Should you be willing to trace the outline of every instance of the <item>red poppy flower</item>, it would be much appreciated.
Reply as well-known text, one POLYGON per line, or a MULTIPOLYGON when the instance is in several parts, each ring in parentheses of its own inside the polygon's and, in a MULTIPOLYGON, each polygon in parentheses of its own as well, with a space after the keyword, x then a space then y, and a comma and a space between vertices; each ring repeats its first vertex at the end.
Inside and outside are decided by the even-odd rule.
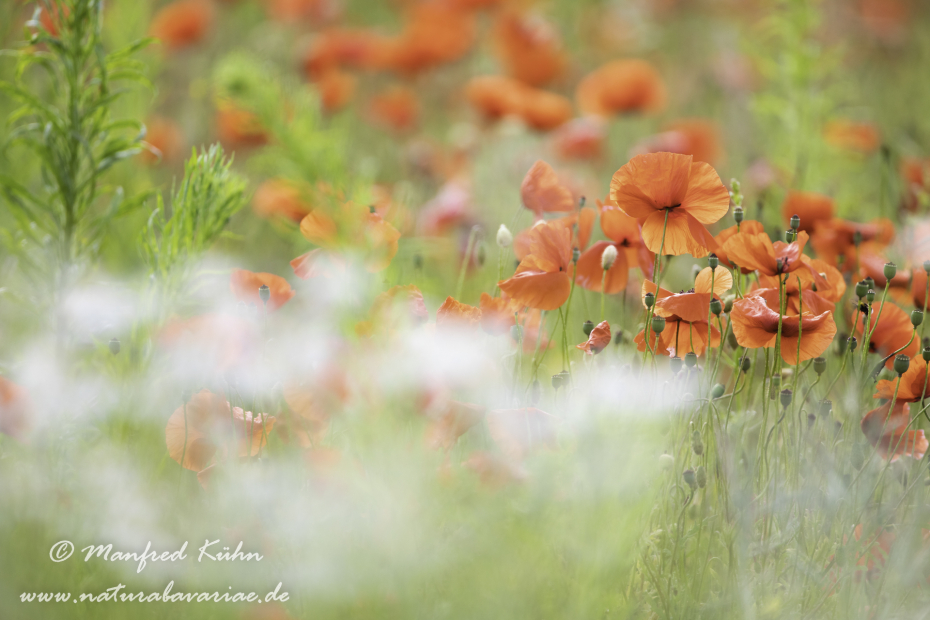
POLYGON ((890 282, 884 276, 884 265, 891 261, 875 251, 871 244, 864 244, 860 246, 859 259, 860 268, 859 279, 871 278, 875 284, 874 290, 880 294, 887 283, 889 287, 888 293, 891 298, 902 304, 910 303, 911 270, 897 268, 895 275, 890 282))
POLYGON ((632 147, 630 155, 649 153, 668 152, 694 156, 694 161, 711 163, 712 164, 722 158, 723 150, 718 136, 719 130, 713 122, 703 119, 682 119, 668 124, 664 132, 643 140, 632 147))
MULTIPOLYGON (((781 317, 781 356, 785 363, 792 365, 822 355, 830 345, 836 332, 836 326, 831 312, 825 312, 817 316, 804 311, 803 315, 785 316, 781 317)), ((779 313, 768 306, 763 291, 757 291, 748 296, 735 302, 730 317, 734 334, 740 346, 748 348, 775 348, 779 323, 779 313)))
MULTIPOLYGON (((753 220, 745 220, 739 225, 735 225, 723 230, 715 236, 715 240, 718 246, 715 253, 719 260, 720 264, 734 270, 735 266, 729 259, 726 249, 726 242, 735 235, 740 234, 757 234, 764 233, 764 227, 761 222, 753 220)), ((739 266, 741 273, 745 275, 753 272, 755 270, 739 266)))
POLYGON ((399 36, 384 43, 381 51, 380 66, 405 75, 414 75, 442 64, 455 61, 463 57, 473 45, 476 37, 476 28, 475 17, 473 13, 446 2, 423 2, 412 5, 406 16, 404 28, 399 36))
POLYGON ((160 117, 153 117, 146 122, 146 134, 145 141, 155 152, 148 150, 142 151, 142 160, 149 164, 154 164, 162 162, 173 162, 184 155, 184 136, 179 126, 172 120, 160 117))
POLYGON ((918 208, 922 200, 926 200, 930 189, 930 159, 920 159, 908 157, 902 159, 900 173, 905 186, 905 191, 903 199, 903 205, 905 209, 912 211, 918 208))
POLYGON ((840 149, 869 153, 875 151, 880 145, 881 137, 876 127, 870 123, 856 122, 846 119, 837 119, 828 122, 824 129, 824 140, 829 144, 840 149))
POLYGON ((335 18, 339 12, 339 7, 336 0, 262 0, 268 14, 272 19, 284 23, 292 23, 297 20, 310 20, 316 22, 326 21, 335 18))
POLYGON ((479 308, 462 303, 449 296, 437 311, 436 324, 437 328, 470 329, 477 329, 481 322, 482 311, 479 308))
POLYGON ((927 381, 927 364, 919 355, 910 359, 908 370, 900 378, 900 384, 897 378, 888 380, 884 379, 877 382, 874 398, 888 400, 895 398, 899 403, 920 401, 930 396, 930 384, 925 388, 927 381))
POLYGON ((524 207, 534 212, 537 219, 542 218, 544 213, 551 212, 571 212, 576 210, 577 202, 571 190, 562 181, 550 165, 544 161, 538 159, 525 176, 521 185, 521 199, 524 207))
POLYGON ((515 324, 515 314, 519 308, 515 306, 512 300, 504 297, 492 297, 486 292, 481 294, 479 306, 481 313, 481 325, 483 330, 487 333, 494 335, 500 335, 509 332, 511 327, 515 324))
POLYGON ((432 448, 448 451, 452 449, 460 437, 473 427, 483 421, 486 411, 485 407, 474 404, 454 401, 450 401, 439 415, 431 417, 426 433, 427 445, 432 448))
MULTIPOLYGON (((796 315, 803 311, 817 315, 835 310, 835 305, 842 297, 846 289, 846 284, 841 273, 835 268, 818 259, 812 259, 802 255, 801 260, 807 264, 809 269, 794 271, 783 285, 786 299, 786 313, 796 315)), ((766 291, 763 296, 771 309, 778 310, 779 306, 778 296, 779 276, 759 275, 756 289, 766 291)))
POLYGON ((520 305, 542 310, 553 310, 561 306, 569 297, 571 290, 571 278, 570 273, 572 256, 571 233, 564 225, 557 223, 541 222, 530 231, 530 253, 520 263, 514 276, 507 280, 498 283, 500 289, 520 305))
POLYGON ((248 111, 236 107, 228 102, 222 102, 218 105, 217 116, 217 130, 220 141, 231 148, 243 146, 257 146, 265 144, 268 140, 268 134, 256 115, 248 111))
POLYGON ((555 93, 530 87, 516 79, 499 76, 478 76, 470 80, 466 86, 465 95, 470 104, 490 121, 510 116, 519 117, 527 126, 542 131, 546 131, 557 128, 570 120, 572 116, 571 102, 566 98, 555 93))
POLYGON ((646 61, 636 59, 611 61, 584 77, 576 88, 576 99, 579 109, 585 114, 608 116, 619 113, 634 112, 658 112, 665 108, 667 97, 665 85, 655 68, 646 61))
POLYGON ((312 210, 312 206, 306 199, 307 192, 302 189, 299 184, 280 178, 265 180, 255 191, 252 202, 254 212, 263 217, 280 216, 295 222, 299 222, 312 210))
POLYGON ((717 222, 729 209, 729 193, 712 167, 704 162, 694 162, 691 156, 668 153, 637 155, 615 173, 611 181, 611 199, 626 213, 640 222, 646 247, 653 252, 676 255, 688 253, 695 257, 701 257, 717 248, 716 241, 704 226, 717 222))
POLYGON ((867 413, 862 419, 860 426, 866 437, 883 459, 889 459, 893 462, 902 456, 909 456, 917 460, 922 459, 930 446, 923 430, 906 430, 910 422, 910 407, 908 402, 895 402, 894 410, 890 411, 891 401, 867 413))
POLYGON ((325 72, 333 68, 340 67, 366 70, 376 67, 386 39, 371 31, 360 29, 330 28, 320 33, 309 47, 303 59, 303 66, 306 77, 311 81, 319 79, 325 72))
POLYGON ((374 123, 383 127, 400 132, 411 130, 417 125, 420 113, 420 106, 416 95, 411 89, 400 86, 393 86, 375 96, 370 102, 368 108, 368 114, 374 123))
POLYGON ((237 299, 246 303, 253 303, 259 308, 265 307, 269 312, 273 312, 282 306, 294 296, 295 292, 284 278, 268 273, 257 273, 241 269, 233 269, 230 280, 230 288, 237 299), (268 287, 270 296, 266 304, 261 300, 260 289, 263 285, 268 287))
POLYGON ((767 233, 741 233, 730 237, 725 243, 724 250, 729 262, 737 264, 742 268, 757 271, 760 275, 777 276, 802 270, 806 272, 806 276, 814 273, 809 264, 802 259, 804 247, 809 239, 806 232, 800 231, 797 240, 789 244, 782 241, 772 242, 767 233))
POLYGON ((611 342, 611 334, 610 327, 607 321, 602 321, 592 330, 587 341, 581 344, 576 345, 576 348, 583 350, 586 354, 593 355, 597 354, 604 350, 611 342))
POLYGON ((176 0, 161 9, 154 17, 149 31, 152 36, 158 39, 170 50, 175 50, 195 44, 202 40, 211 26, 214 18, 214 11, 211 3, 206 0, 176 0))
POLYGON ((800 225, 799 230, 811 233, 816 229, 817 223, 831 220, 834 216, 835 208, 833 199, 828 196, 814 192, 798 191, 789 191, 782 205, 783 221, 787 227, 792 216, 798 215, 800 219, 800 225))
POLYGON ((587 160, 596 160, 603 157, 607 134, 606 123, 600 118, 593 115, 574 119, 561 126, 553 136, 553 145, 555 150, 562 159, 587 160))
POLYGON ((878 253, 894 238, 895 232, 894 225, 889 219, 877 219, 865 224, 834 218, 829 220, 820 220, 815 222, 814 231, 811 237, 811 244, 818 257, 835 266, 839 266, 839 257, 843 257, 842 271, 849 272, 855 268, 858 251, 855 244, 855 237, 861 237, 860 249, 864 247, 878 253))
POLYGON ((492 32, 495 54, 508 74, 532 86, 542 86, 556 78, 564 71, 566 60, 558 35, 553 26, 537 15, 523 14, 510 10, 504 10, 499 13, 495 21, 492 32))
MULTIPOLYGON (((877 300, 872 306, 868 319, 868 324, 871 330, 869 345, 869 351, 877 353, 883 357, 889 356, 896 352, 913 357, 920 351, 920 339, 915 333, 909 314, 891 302, 882 303, 877 300)), ((855 331, 860 345, 863 341, 863 333, 866 320, 863 312, 857 321, 855 331)), ((888 359, 886 365, 889 369, 893 368, 893 357, 888 359)))
POLYGON ((654 264, 654 254, 647 249, 642 239, 641 230, 638 221, 627 215, 612 202, 602 203, 598 202, 601 212, 601 228, 610 241, 599 241, 594 244, 580 256, 576 269, 576 283, 588 290, 599 292, 603 281, 605 294, 616 294, 626 289, 629 270, 632 265, 638 265, 646 278, 651 278, 654 264), (602 261, 603 252, 611 244, 617 249, 617 257, 605 276, 602 261))

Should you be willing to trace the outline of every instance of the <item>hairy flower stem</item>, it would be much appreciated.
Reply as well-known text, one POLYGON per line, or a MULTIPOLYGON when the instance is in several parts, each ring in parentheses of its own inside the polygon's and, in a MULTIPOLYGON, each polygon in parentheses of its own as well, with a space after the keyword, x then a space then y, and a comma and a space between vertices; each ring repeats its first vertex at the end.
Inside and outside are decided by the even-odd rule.
MULTIPOLYGON (((655 280, 656 292, 656 303, 658 300, 658 294, 660 289, 661 273, 659 270, 661 256, 664 249, 664 245, 667 229, 667 224, 670 210, 666 208, 660 247, 655 256, 653 275, 655 280)), ((646 321, 644 328, 644 342, 645 346, 642 361, 645 367, 646 354, 648 350, 655 357, 655 351, 649 341, 649 333, 654 312, 655 304, 648 310, 646 321)))

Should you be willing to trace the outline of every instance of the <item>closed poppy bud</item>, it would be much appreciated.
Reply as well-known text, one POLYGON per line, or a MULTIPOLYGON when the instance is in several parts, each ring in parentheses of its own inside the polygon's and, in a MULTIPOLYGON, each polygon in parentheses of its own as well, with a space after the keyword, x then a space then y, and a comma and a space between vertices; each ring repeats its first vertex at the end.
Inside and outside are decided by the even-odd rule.
POLYGON ((666 319, 663 317, 655 316, 652 320, 652 328, 653 332, 657 334, 661 334, 664 330, 666 325, 666 319))
POLYGON ((575 247, 572 251, 572 261, 573 263, 577 263, 580 258, 581 253, 579 248, 575 247))
POLYGON ((108 346, 112 354, 115 355, 119 353, 121 349, 121 344, 119 340, 114 337, 108 342, 108 346))
POLYGON ((655 296, 652 292, 647 292, 644 297, 644 303, 647 308, 652 308, 655 302, 655 296))
POLYGON ((873 303, 876 295, 874 290, 870 289, 869 289, 866 294, 866 299, 868 303, 873 303))
POLYGON ((497 232, 496 241, 498 246, 503 249, 511 246, 513 242, 513 235, 505 225, 502 223, 497 232))
POLYGON ((683 478, 686 483, 693 491, 696 487, 696 474, 692 469, 688 469, 683 472, 683 478))
POLYGON ((862 241, 862 235, 861 231, 857 230, 856 230, 853 235, 853 241, 854 245, 858 248, 860 245, 862 241))
POLYGON ((781 380, 780 376, 772 376, 770 383, 770 391, 769 396, 770 400, 775 400, 779 390, 781 380))
POLYGON ((751 360, 747 357, 743 357, 740 361, 740 367, 741 371, 745 373, 749 371, 751 367, 751 360))
POLYGON ((734 350, 738 348, 739 344, 734 332, 730 329, 727 337, 727 341, 730 347, 734 350))
POLYGON ((484 241, 479 241, 476 253, 476 261, 479 267, 483 267, 486 261, 487 250, 484 241))
POLYGON ((924 261, 923 266, 924 270, 929 274, 930 274, 930 260, 926 260, 928 261, 924 261))
POLYGON ((818 376, 823 374, 826 369, 826 359, 822 357, 818 357, 814 359, 813 364, 814 369, 818 376))
POLYGON ((696 482, 699 488, 705 488, 707 481, 707 477, 706 470, 704 466, 699 466, 697 469, 695 474, 696 482))
POLYGON ((593 330, 595 326, 593 322, 588 320, 583 323, 583 332, 585 336, 589 336, 593 330))
POLYGON ((688 368, 694 368, 697 364, 697 355, 693 351, 689 351, 685 356, 684 360, 685 364, 688 368))
POLYGON ((723 309, 720 300, 715 298, 711 300, 710 305, 710 310, 714 315, 719 316, 723 309))
POLYGON ((850 351, 850 352, 854 352, 856 350, 858 343, 857 338, 855 336, 848 338, 848 347, 850 351))
POLYGON ((820 402, 820 407, 819 409, 820 415, 825 417, 830 415, 832 411, 832 400, 824 400, 820 402))
POLYGON ((618 253, 616 246, 612 245, 608 245, 604 250, 601 256, 601 265, 603 270, 609 270, 613 265, 617 259, 618 253))
POLYGON ((800 222, 800 218, 798 214, 794 214, 789 221, 790 228, 795 231, 799 230, 800 222))
POLYGON ((808 429, 812 428, 816 420, 816 416, 812 413, 809 413, 807 417, 808 421, 808 429))
POLYGON ((738 206, 733 209, 733 217, 738 225, 743 221, 744 217, 744 213, 743 208, 738 206))
POLYGON ((921 325, 923 318, 923 312, 919 310, 912 311, 910 316, 912 325, 915 327, 921 325))
POLYGON ((615 345, 620 345, 623 341, 623 334, 622 330, 618 329, 617 329, 613 340, 615 345))
POLYGON ((792 229, 788 229, 785 233, 786 242, 790 243, 794 242, 797 238, 797 231, 792 229))
POLYGON ((865 297, 869 289, 868 284, 865 280, 862 280, 857 283, 855 288, 855 292, 858 298, 863 299, 861 298, 865 297))
POLYGON ((263 304, 267 305, 271 295, 270 288, 266 284, 262 284, 259 288, 259 296, 263 304))
POLYGON ((886 280, 891 280, 895 277, 896 273, 896 265, 890 262, 885 264, 883 270, 883 274, 886 280))
POLYGON ((925 347, 922 351, 922 357, 924 361, 930 363, 930 347, 925 347))
POLYGON ((735 178, 731 178, 731 185, 732 193, 736 194, 736 195, 740 194, 741 190, 741 186, 739 181, 735 178))
POLYGON ((910 359, 907 355, 900 354, 895 357, 893 365, 894 369, 899 375, 903 375, 908 370, 910 359))
POLYGON ((517 343, 521 342, 523 334, 523 328, 518 324, 514 324, 510 329, 511 336, 517 343))
POLYGON ((735 299, 734 296, 727 296, 724 300, 724 312, 729 313, 731 312, 735 299))
POLYGON ((691 442, 693 451, 696 455, 701 456, 704 451, 704 447, 700 431, 696 430, 692 433, 692 438, 691 442))
POLYGON ((712 253, 708 257, 708 265, 710 268, 715 270, 719 263, 719 259, 716 254, 712 253))
POLYGON ((660 467, 664 470, 668 470, 672 468, 674 464, 674 457, 671 455, 666 453, 659 456, 659 461, 660 467))
POLYGON ((423 265, 423 258, 421 254, 418 253, 413 255, 414 269, 418 270, 422 269, 423 265))
POLYGON ((793 392, 789 389, 785 389, 780 392, 780 402, 783 408, 787 408, 791 404, 792 400, 793 392))
POLYGON ((683 360, 679 357, 675 356, 670 358, 669 362, 671 371, 675 374, 679 373, 681 369, 683 364, 683 360))
POLYGON ((781 257, 776 260, 776 272, 780 274, 783 272, 784 266, 784 261, 781 257))
POLYGON ((712 399, 717 399, 724 395, 725 390, 724 386, 718 383, 713 386, 711 391, 711 395, 712 399))

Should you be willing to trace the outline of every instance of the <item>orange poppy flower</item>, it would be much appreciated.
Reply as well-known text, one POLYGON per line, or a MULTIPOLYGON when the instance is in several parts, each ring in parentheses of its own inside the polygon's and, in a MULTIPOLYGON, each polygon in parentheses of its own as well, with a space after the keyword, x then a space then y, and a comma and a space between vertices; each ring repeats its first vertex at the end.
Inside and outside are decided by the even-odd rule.
POLYGON ((741 233, 730 237, 726 242, 724 248, 729 262, 737 264, 742 268, 757 271, 760 275, 771 276, 776 276, 801 270, 806 271, 808 275, 813 273, 809 264, 802 259, 804 247, 808 240, 808 233, 801 231, 798 235, 797 240, 789 244, 782 241, 777 241, 773 243, 766 233, 741 233))
POLYGON ((331 20, 339 14, 339 7, 336 0, 262 0, 268 14, 272 19, 284 23, 291 23, 297 20, 307 19, 317 22, 331 20))
MULTIPOLYGON (((718 246, 715 253, 719 260, 720 264, 731 269, 735 268, 734 264, 729 261, 726 249, 726 244, 729 239, 738 234, 757 234, 764 233, 764 227, 761 222, 753 220, 745 220, 741 224, 730 227, 723 230, 715 236, 715 240, 718 246)), ((739 268, 742 274, 746 275, 751 273, 755 270, 740 266, 739 268)))
POLYGON ((165 435, 169 456, 187 469, 197 472, 205 470, 216 457, 222 460, 229 457, 229 444, 235 444, 234 457, 256 457, 267 442, 267 435, 273 429, 275 418, 266 414, 253 414, 238 407, 230 408, 230 404, 223 396, 214 394, 207 390, 201 390, 171 415, 166 426, 165 435))
POLYGON ((183 156, 184 148, 184 136, 179 126, 172 120, 160 117, 154 117, 147 120, 145 143, 155 151, 146 150, 141 153, 142 158, 145 163, 151 164, 174 161, 183 156))
POLYGON ((571 190, 562 181, 550 165, 544 161, 538 159, 525 176, 521 185, 521 199, 524 207, 534 212, 537 219, 542 218, 544 213, 551 212, 571 212, 576 210, 577 202, 571 190))
POLYGON ((517 462, 521 461, 534 449, 539 446, 555 447, 555 427, 558 419, 554 416, 536 408, 522 408, 520 409, 494 410, 489 411, 486 416, 488 429, 492 439, 506 457, 517 462))
POLYGON ((611 334, 610 327, 607 321, 602 321, 592 330, 587 341, 575 347, 590 355, 594 355, 599 353, 605 349, 611 342, 611 334))
POLYGON ((472 193, 470 185, 465 179, 454 179, 444 184, 436 195, 422 207, 418 215, 417 228, 421 235, 440 236, 459 229, 466 228, 470 229, 475 222, 475 217, 472 205, 472 193))
POLYGON ((294 296, 295 292, 284 278, 268 273, 257 273, 241 269, 234 269, 231 274, 230 287, 235 297, 246 304, 253 303, 259 308, 265 307, 269 312, 275 311, 282 306, 294 296), (262 302, 260 295, 260 289, 263 285, 268 287, 270 296, 266 304, 262 302))
POLYGON ((541 86, 552 81, 564 71, 566 60, 558 35, 553 26, 537 15, 522 14, 511 10, 504 10, 499 13, 495 21, 492 32, 495 54, 508 74, 532 86, 541 86))
POLYGON ((385 41, 381 36, 367 30, 358 29, 330 28, 320 33, 309 47, 303 58, 303 68, 307 79, 314 81, 318 79, 328 70, 338 67, 360 69, 364 70, 376 67, 385 41))
POLYGON ((903 201, 904 208, 908 210, 916 210, 920 204, 921 198, 925 199, 930 190, 930 159, 920 159, 907 157, 902 159, 900 173, 905 186, 903 201))
POLYGON ((455 61, 463 57, 473 45, 476 37, 476 28, 475 17, 473 13, 446 2, 423 2, 412 5, 406 17, 404 30, 400 35, 384 44, 380 61, 382 67, 406 75, 414 75, 442 64, 455 61))
MULTIPOLYGON (((920 339, 915 333, 909 314, 896 305, 890 302, 883 303, 876 301, 872 306, 868 322, 871 333, 869 344, 869 351, 877 353, 883 357, 890 356, 900 349, 899 353, 913 357, 918 354, 920 347, 920 339)), ((855 332, 861 346, 864 335, 865 319, 863 314, 856 322, 855 332)), ((887 368, 892 369, 894 361, 892 356, 886 363, 887 368)))
POLYGON ((414 326, 422 325, 428 321, 429 315, 422 294, 415 285, 397 285, 378 295, 375 299, 369 312, 369 319, 361 322, 356 326, 356 334, 363 337, 370 337, 378 330, 385 328, 389 331, 399 324, 408 324, 414 326))
POLYGON ((213 5, 208 0, 176 0, 161 9, 154 17, 149 31, 150 35, 158 39, 170 50, 177 50, 200 42, 205 36, 212 25, 214 17, 213 5))
POLYGON ((22 441, 30 425, 31 406, 27 390, 0 375, 0 432, 16 439, 22 441))
POLYGON ((334 113, 348 105, 354 96, 357 84, 357 79, 353 75, 334 67, 323 71, 319 77, 314 83, 319 92, 322 110, 327 113, 334 113))
POLYGON ((667 153, 637 155, 616 172, 612 178, 610 198, 626 213, 640 222, 644 241, 649 251, 675 255, 689 253, 695 257, 702 257, 717 247, 716 241, 705 226, 717 222, 729 209, 729 193, 712 167, 704 162, 694 162, 692 156, 667 153))
POLYGON ((709 120, 694 118, 696 119, 682 119, 668 124, 665 131, 640 142, 631 149, 631 155, 650 153, 668 152, 694 156, 694 161, 706 162, 712 164, 722 158, 723 152, 718 135, 719 131, 715 124, 709 120))
POLYGON ((497 283, 501 290, 520 305, 542 310, 553 310, 559 308, 569 297, 571 290, 571 279, 570 275, 572 255, 571 240, 571 233, 564 225, 557 223, 541 222, 530 231, 530 252, 520 263, 513 278, 497 283))
POLYGON ((481 322, 482 311, 479 308, 462 303, 449 296, 437 311, 436 324, 437 328, 468 329, 477 329, 481 322))
POLYGON ((666 88, 660 76, 653 66, 646 61, 635 59, 611 61, 584 77, 576 87, 576 101, 582 113, 603 116, 631 112, 658 112, 665 108, 667 99, 666 88))
POLYGON ((559 127, 570 120, 573 114, 572 105, 568 99, 558 94, 538 89, 526 89, 524 95, 520 116, 527 126, 540 131, 548 131, 559 127))
MULTIPOLYGON (((799 270, 790 275, 784 285, 784 293, 786 297, 786 313, 797 315, 802 310, 817 315, 835 310, 835 303, 841 299, 846 289, 846 284, 841 273, 837 269, 818 259, 811 259, 803 255, 800 259, 808 265, 809 270, 799 270)), ((778 298, 779 276, 758 275, 758 288, 767 290, 765 297, 770 308, 778 310, 779 306, 778 298)))
POLYGON ((855 268, 857 253, 855 238, 858 233, 862 241, 860 248, 864 246, 870 247, 875 252, 879 252, 894 238, 895 232, 894 225, 890 220, 882 218, 865 224, 834 218, 815 222, 814 231, 811 237, 811 245, 820 258, 835 266, 839 266, 839 257, 843 257, 842 271, 850 272, 855 268))
POLYGON ((881 137, 875 126, 870 123, 855 122, 848 119, 836 119, 827 123, 823 133, 825 142, 839 149, 857 151, 864 153, 874 152, 880 145, 881 137))
MULTIPOLYGON (((781 356, 785 363, 792 365, 822 355, 830 345, 836 332, 836 326, 831 312, 825 312, 816 316, 806 311, 801 315, 783 316, 781 320, 781 356)), ((775 348, 779 322, 779 313, 768 306, 763 291, 757 291, 734 303, 730 316, 734 334, 740 346, 748 348, 775 348)), ((774 294, 778 295, 777 289, 774 294)))
POLYGON ((593 115, 574 119, 561 126, 553 136, 553 145, 555 150, 562 159, 587 160, 595 160, 603 157, 607 133, 606 123, 599 117, 593 115))
POLYGON ((888 44, 900 44, 906 36, 911 12, 907 3, 903 0, 861 0, 858 4, 859 14, 864 26, 877 38, 888 44))
POLYGON ((601 215, 601 228, 610 241, 599 241, 582 253, 576 267, 576 283, 588 290, 600 292, 603 280, 605 294, 617 294, 627 287, 629 270, 632 265, 638 265, 646 278, 651 278, 654 264, 654 254, 648 250, 643 242, 639 223, 619 209, 613 202, 606 203, 599 203, 601 215), (602 261, 603 252, 612 244, 617 250, 617 257, 605 276, 602 261))
POLYGON ((927 274, 921 266, 912 270, 911 297, 912 302, 917 308, 926 312, 927 308, 928 279, 927 274))
POLYGON ((515 324, 515 314, 517 310, 513 301, 504 297, 491 297, 487 292, 481 294, 479 306, 481 313, 481 324, 482 328, 486 333, 494 335, 500 335, 509 332, 511 327, 515 324))
POLYGON ((331 416, 330 411, 318 397, 318 391, 307 386, 294 383, 285 383, 283 391, 284 399, 291 413, 277 423, 275 430, 285 442, 295 441, 301 448, 309 448, 320 445, 329 429, 331 416))
POLYGON ((930 396, 930 385, 925 389, 927 370, 928 366, 919 355, 910 359, 908 370, 900 378, 900 386, 898 378, 888 380, 884 379, 877 381, 876 392, 873 397, 877 399, 892 400, 897 392, 896 400, 901 403, 908 402, 917 402, 930 396))
POLYGON ((159 332, 157 338, 159 345, 174 352, 177 359, 197 359, 199 365, 212 367, 220 374, 255 358, 259 350, 259 341, 258 332, 254 323, 239 316, 224 314, 205 314, 187 319, 171 319, 159 332))
MULTIPOLYGON (((732 276, 728 270, 719 266, 713 271, 708 267, 702 270, 695 279, 695 285, 692 291, 675 294, 665 289, 659 288, 651 281, 643 281, 642 294, 644 301, 646 293, 653 293, 655 297, 655 315, 665 318, 666 326, 662 333, 649 332, 650 348, 657 353, 665 355, 682 357, 691 351, 700 356, 708 345, 707 336, 710 331, 710 347, 719 346, 720 333, 716 326, 709 324, 710 302, 712 298, 718 298, 732 287, 732 276), (713 288, 710 287, 713 273, 713 288)), ((639 351, 646 351, 645 329, 633 339, 639 351)))
POLYGON ((420 113, 420 106, 416 95, 411 89, 400 86, 394 86, 377 95, 372 99, 368 107, 368 115, 375 124, 400 132, 411 130, 417 125, 420 113))
POLYGON ((874 247, 870 244, 864 244, 860 246, 859 261, 860 268, 859 279, 871 278, 875 284, 874 290, 880 295, 886 284, 890 287, 887 294, 900 303, 905 304, 909 302, 911 298, 910 290, 911 280, 911 270, 898 268, 890 282, 884 277, 884 265, 888 263, 888 259, 874 251, 874 247))
MULTIPOLYGON (((785 286, 785 313, 789 316, 796 316, 802 313, 818 315, 828 312, 832 313, 835 309, 835 303, 829 301, 809 288, 803 288, 805 284, 799 289, 796 280, 791 287, 785 286)), ((765 283, 760 277, 760 285, 765 288, 753 288, 751 294, 760 296, 764 299, 769 308, 777 312, 779 308, 779 289, 768 286, 773 282, 777 288, 777 278, 767 278, 765 283)))
POLYGON ((891 401, 867 413, 862 419, 860 426, 863 433, 882 458, 893 462, 902 456, 909 456, 917 460, 922 459, 930 446, 923 430, 906 430, 910 422, 910 405, 906 402, 895 402, 894 410, 891 412, 891 401))
POLYGON ((305 199, 305 194, 297 183, 281 178, 265 180, 256 190, 252 200, 253 211, 261 217, 281 216, 295 222, 299 222, 312 210, 312 206, 305 199))
POLYGON ((833 199, 828 196, 814 192, 792 190, 787 194, 782 205, 783 221, 787 227, 792 216, 798 215, 800 219, 800 225, 799 230, 811 233, 815 230, 817 222, 828 221, 834 217, 835 207, 833 199))
POLYGON ((545 350, 554 346, 544 328, 545 326, 541 310, 533 309, 524 309, 517 313, 516 321, 522 326, 522 349, 525 354, 533 354, 537 350, 545 350))
POLYGON ((467 83, 465 89, 465 96, 470 105, 478 111, 486 118, 493 121, 509 116, 522 116, 527 86, 515 79, 503 76, 488 75, 472 77, 467 83))
POLYGON ((460 437, 473 427, 483 421, 487 408, 474 404, 454 401, 450 401, 443 411, 437 416, 431 417, 426 433, 427 445, 432 448, 447 451, 452 449, 460 437))
POLYGON ((256 146, 265 144, 268 140, 268 134, 256 115, 250 112, 236 107, 230 103, 225 101, 218 104, 217 117, 217 130, 220 141, 232 148, 243 146, 256 146))

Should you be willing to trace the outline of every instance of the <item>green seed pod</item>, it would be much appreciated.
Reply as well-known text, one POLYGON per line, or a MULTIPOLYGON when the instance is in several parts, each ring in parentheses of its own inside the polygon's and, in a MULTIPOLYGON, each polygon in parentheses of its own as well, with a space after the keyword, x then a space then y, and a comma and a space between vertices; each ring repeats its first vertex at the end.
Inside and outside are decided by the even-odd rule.
POLYGON ((797 238, 797 231, 792 229, 785 230, 785 239, 787 243, 793 243, 797 238))
POLYGON ((119 340, 114 337, 108 343, 109 349, 114 356, 120 353, 121 348, 121 344, 119 340))
POLYGON ((727 342, 731 349, 735 350, 740 346, 734 332, 732 330, 728 330, 727 338, 727 342))
POLYGON ((848 338, 848 347, 850 351, 851 352, 855 352, 856 349, 858 344, 857 338, 854 336, 848 338))
POLYGON ((583 332, 585 336, 589 336, 593 330, 595 326, 593 322, 588 320, 583 323, 583 332))
POLYGON ((884 265, 883 272, 885 279, 890 281, 895 277, 896 273, 896 264, 889 262, 884 265))
POLYGON ((855 292, 858 298, 861 299, 866 296, 869 289, 868 283, 864 279, 856 283, 855 292))
POLYGON ((710 253, 708 257, 708 266, 712 269, 716 269, 719 264, 719 259, 716 254, 710 253))
POLYGON ((735 298, 732 296, 727 296, 724 301, 724 311, 728 314, 731 312, 735 298))
POLYGON ((696 479, 696 475, 693 469, 688 469, 683 472, 683 478, 685 482, 693 491, 697 487, 696 479))
POLYGON ((270 289, 267 285, 263 284, 259 287, 259 296, 262 302, 266 305, 270 299, 271 294, 270 289))
POLYGON ((644 303, 647 308, 652 308, 655 302, 655 295, 651 292, 647 292, 644 296, 644 303))
POLYGON ((826 368, 826 359, 822 357, 816 357, 813 362, 813 367, 818 376, 822 375, 826 368))
POLYGON ((738 225, 743 221, 744 217, 744 212, 742 208, 738 206, 733 209, 733 217, 738 225))
POLYGON ((705 488, 707 481, 707 475, 705 467, 702 465, 697 468, 695 476, 697 484, 699 488, 705 488))
POLYGON ((808 429, 811 429, 816 421, 816 417, 813 413, 809 413, 807 417, 808 425, 808 429))
POLYGON ((924 361, 930 363, 930 347, 925 347, 922 351, 922 357, 924 361))
POLYGON ((696 430, 692 433, 691 443, 694 454, 699 456, 703 455, 704 451, 704 446, 702 441, 702 437, 700 431, 696 430))
POLYGON ((919 310, 915 310, 911 312, 910 318, 912 325, 916 327, 920 326, 923 320, 923 312, 919 310))
POLYGON ((685 365, 689 368, 694 368, 697 364, 697 355, 692 351, 686 354, 684 359, 685 365))
POLYGON ((869 289, 866 294, 866 299, 869 304, 873 303, 875 299, 876 295, 875 291, 871 289, 869 289))
POLYGON ((744 356, 740 361, 740 370, 745 373, 749 371, 751 367, 751 362, 750 358, 744 356))
POLYGON ((679 357, 675 356, 670 358, 670 368, 673 374, 678 374, 681 369, 683 364, 683 360, 679 357))
POLYGON ((900 354, 895 357, 893 365, 894 369, 899 375, 903 375, 908 370, 910 359, 907 355, 900 354))
POLYGON ((792 400, 793 392, 789 389, 785 389, 780 392, 780 402, 783 408, 787 408, 791 404, 792 400))
POLYGON ((623 331, 618 328, 615 333, 614 336, 613 341, 615 345, 620 345, 623 341, 623 331))
POLYGON ((666 320, 664 317, 654 316, 652 320, 652 329, 656 334, 660 334, 664 331, 666 324, 666 320))
POLYGON ((552 375, 551 380, 552 387, 556 390, 560 389, 563 385, 563 378, 561 372, 556 374, 552 375))
POLYGON ((722 384, 718 383, 713 386, 711 393, 711 398, 716 399, 720 398, 725 393, 725 388, 722 384))
POLYGON ((715 316, 719 316, 723 309, 722 305, 719 299, 714 298, 710 302, 710 310, 715 316))
POLYGON ((575 247, 572 251, 572 261, 573 263, 577 263, 580 258, 581 253, 579 248, 575 247))
POLYGON ((790 228, 796 231, 799 229, 800 223, 800 218, 798 214, 794 214, 789 221, 790 228))
POLYGON ((674 463, 674 457, 671 455, 666 453, 659 456, 659 462, 661 469, 665 470, 669 470, 673 467, 674 463))

